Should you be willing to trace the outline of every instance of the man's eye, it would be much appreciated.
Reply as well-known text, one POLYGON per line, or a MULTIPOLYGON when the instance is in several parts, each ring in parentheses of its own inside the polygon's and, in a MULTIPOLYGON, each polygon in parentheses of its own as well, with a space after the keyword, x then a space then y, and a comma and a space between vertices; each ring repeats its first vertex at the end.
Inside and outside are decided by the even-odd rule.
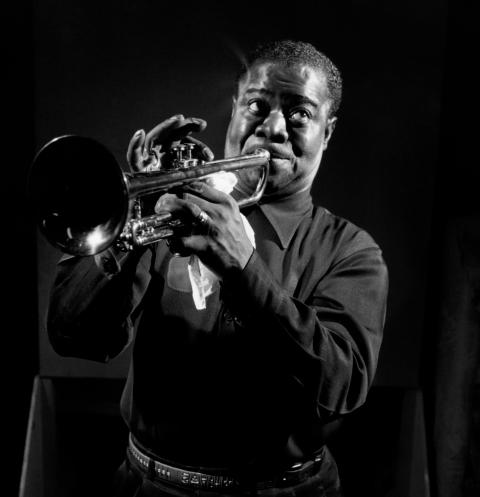
POLYGON ((264 113, 266 108, 266 106, 262 101, 258 100, 253 100, 249 102, 248 103, 248 110, 252 113, 256 115, 260 115, 264 113))
POLYGON ((303 124, 308 122, 311 118, 311 113, 304 109, 299 109, 291 112, 289 117, 291 122, 299 124, 303 124))

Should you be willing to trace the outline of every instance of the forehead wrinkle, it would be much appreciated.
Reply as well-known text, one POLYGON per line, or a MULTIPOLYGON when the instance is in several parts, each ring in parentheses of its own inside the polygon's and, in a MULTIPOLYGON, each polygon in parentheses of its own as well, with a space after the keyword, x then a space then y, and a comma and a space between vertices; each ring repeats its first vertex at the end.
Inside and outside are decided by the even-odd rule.
POLYGON ((248 89, 244 92, 246 95, 254 93, 260 93, 265 94, 272 95, 275 93, 271 90, 270 90, 263 88, 257 88, 253 87, 255 88, 250 88, 248 89))
POLYGON ((288 66, 271 62, 261 62, 253 65, 240 83, 238 88, 239 94, 249 95, 253 93, 263 94, 269 96, 273 96, 278 93, 282 99, 289 100, 294 100, 300 103, 304 103, 320 107, 323 100, 328 99, 327 80, 323 71, 305 64, 298 64, 294 66, 288 66))

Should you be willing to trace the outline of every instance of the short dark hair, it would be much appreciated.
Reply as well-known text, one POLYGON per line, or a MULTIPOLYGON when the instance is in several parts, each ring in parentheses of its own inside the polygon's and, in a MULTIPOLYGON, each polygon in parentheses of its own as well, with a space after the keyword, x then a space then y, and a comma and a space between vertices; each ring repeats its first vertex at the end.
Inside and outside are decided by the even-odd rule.
POLYGON ((236 79, 237 87, 239 82, 253 64, 260 61, 268 61, 281 63, 288 67, 302 63, 314 68, 319 69, 325 74, 327 81, 327 87, 331 104, 329 115, 334 116, 338 111, 340 106, 342 95, 342 77, 340 71, 332 61, 323 53, 318 50, 310 43, 301 41, 284 40, 258 44, 252 51, 248 53, 238 74, 236 79))

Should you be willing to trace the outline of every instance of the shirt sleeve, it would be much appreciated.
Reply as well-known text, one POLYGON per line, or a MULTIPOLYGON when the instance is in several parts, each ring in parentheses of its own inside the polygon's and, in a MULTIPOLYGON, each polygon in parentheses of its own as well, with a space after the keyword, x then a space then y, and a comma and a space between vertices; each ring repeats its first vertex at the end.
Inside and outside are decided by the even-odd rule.
POLYGON ((364 402, 376 370, 385 319, 388 278, 387 269, 378 246, 370 246, 353 252, 333 264, 321 278, 315 282, 315 267, 306 267, 309 291, 292 298, 279 284, 256 251, 242 272, 225 285, 226 296, 244 327, 244 333, 253 333, 250 337, 256 347, 263 347, 263 353, 269 366, 290 377, 299 387, 305 400, 318 417, 335 414, 344 414, 353 410, 364 402))
POLYGON ((122 254, 108 250, 96 256, 84 257, 63 256, 58 263, 57 272, 52 289, 46 318, 49 337, 51 343, 56 352, 63 356, 79 357, 104 362, 116 356, 129 345, 133 337, 133 323, 134 315, 150 280, 149 268, 151 263, 152 251, 148 250, 122 254))

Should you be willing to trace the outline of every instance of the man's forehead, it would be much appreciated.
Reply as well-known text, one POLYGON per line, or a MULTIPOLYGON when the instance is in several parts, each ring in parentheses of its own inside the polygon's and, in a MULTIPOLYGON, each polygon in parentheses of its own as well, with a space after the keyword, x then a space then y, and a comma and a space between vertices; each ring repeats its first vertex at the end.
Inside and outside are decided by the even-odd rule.
POLYGON ((314 96, 320 100, 326 98, 328 94, 326 77, 321 69, 312 67, 306 64, 287 65, 275 62, 264 62, 260 61, 252 65, 239 82, 239 94, 250 92, 257 90, 259 91, 284 94, 314 96))

